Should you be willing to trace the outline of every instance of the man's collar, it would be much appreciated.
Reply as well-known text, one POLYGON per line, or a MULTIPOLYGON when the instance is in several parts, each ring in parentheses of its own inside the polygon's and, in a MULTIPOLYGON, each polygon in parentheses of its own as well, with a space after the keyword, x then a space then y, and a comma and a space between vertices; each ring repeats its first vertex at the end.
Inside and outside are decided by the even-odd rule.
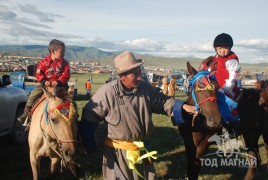
POLYGON ((138 89, 136 88, 135 88, 132 90, 125 90, 123 83, 118 79, 118 86, 119 84, 120 93, 123 93, 125 95, 131 95, 136 93, 138 89))

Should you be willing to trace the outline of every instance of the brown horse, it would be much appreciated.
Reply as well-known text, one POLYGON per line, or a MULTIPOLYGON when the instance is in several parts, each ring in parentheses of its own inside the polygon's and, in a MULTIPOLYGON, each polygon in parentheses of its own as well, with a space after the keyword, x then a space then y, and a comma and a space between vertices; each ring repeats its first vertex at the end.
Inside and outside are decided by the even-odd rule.
POLYGON ((195 119, 191 121, 188 121, 183 124, 179 126, 179 130, 182 137, 183 138, 187 156, 187 173, 189 179, 197 179, 198 177, 201 166, 200 163, 200 158, 204 156, 209 146, 208 139, 217 131, 221 124, 221 116, 218 108, 217 101, 217 94, 219 87, 212 73, 207 73, 207 70, 205 74, 199 74, 202 72, 197 72, 187 61, 187 67, 189 74, 194 79, 192 83, 192 90, 187 100, 188 104, 195 105, 200 112, 199 116, 195 119))
MULTIPOLYGON (((204 156, 210 144, 209 144, 208 140, 215 132, 220 133, 222 125, 221 126, 220 112, 218 111, 217 96, 219 85, 213 78, 207 78, 212 76, 208 73, 205 77, 197 75, 202 71, 198 72, 187 62, 187 66, 189 73, 195 80, 192 84, 192 91, 195 93, 191 93, 186 101, 190 104, 199 106, 202 114, 193 121, 188 121, 179 126, 180 133, 184 140, 187 157, 187 172, 189 180, 194 180, 198 179, 199 174, 201 167, 200 159, 204 156)), ((268 92, 263 90, 249 89, 244 89, 242 94, 243 94, 238 104, 238 111, 240 119, 239 127, 244 138, 246 146, 248 149, 249 158, 253 159, 257 159, 257 163, 259 164, 261 160, 259 154, 258 145, 258 141, 261 135, 263 136, 266 150, 268 156, 268 92)), ((254 176, 258 166, 249 166, 245 179, 252 179, 254 176)), ((213 67, 213 71, 217 67, 213 67)))
POLYGON ((55 175, 57 169, 58 169, 60 161, 64 166, 69 168, 74 174, 75 171, 74 164, 73 164, 76 151, 77 127, 77 123, 76 123, 78 116, 77 110, 67 93, 63 93, 61 98, 54 96, 48 91, 44 90, 45 98, 40 104, 38 104, 32 115, 28 139, 30 151, 30 161, 34 180, 37 180, 40 169, 40 157, 45 156, 50 157, 51 161, 51 165, 50 170, 51 175, 55 175))
POLYGON ((259 89, 268 90, 268 80, 263 80, 259 82, 256 82, 254 85, 255 90, 256 89, 259 89))
MULTIPOLYGON (((264 90, 252 89, 243 89, 242 93, 243 95, 241 99, 238 104, 238 111, 240 119, 240 127, 246 146, 248 150, 249 157, 257 159, 257 165, 261 164, 261 158, 259 153, 259 149, 258 142, 261 135, 263 138, 267 156, 268 156, 268 99, 268 92, 264 90)), ((257 166, 253 166, 248 168, 248 170, 244 179, 252 179, 257 171, 257 166)), ((268 171, 268 163, 267 165, 267 173, 268 171)))

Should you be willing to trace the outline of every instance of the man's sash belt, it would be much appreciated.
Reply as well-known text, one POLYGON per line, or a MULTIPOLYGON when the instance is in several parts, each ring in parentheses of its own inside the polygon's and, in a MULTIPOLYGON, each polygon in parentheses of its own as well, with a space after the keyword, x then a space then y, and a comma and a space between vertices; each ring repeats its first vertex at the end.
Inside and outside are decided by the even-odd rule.
POLYGON ((107 138, 105 140, 105 145, 110 147, 126 150, 126 157, 129 162, 129 168, 134 170, 140 177, 144 178, 137 170, 135 167, 135 164, 142 164, 142 160, 146 158, 148 158, 149 162, 151 162, 151 158, 155 159, 158 158, 153 155, 157 154, 157 151, 153 151, 149 152, 144 146, 144 143, 140 141, 134 141, 132 142, 130 141, 114 140, 107 138), (140 155, 140 151, 145 151, 146 153, 141 156, 140 155))
POLYGON ((126 150, 131 150, 136 151, 134 150, 139 150, 140 148, 132 142, 128 141, 116 140, 114 140, 107 138, 105 140, 105 145, 110 147, 126 150))

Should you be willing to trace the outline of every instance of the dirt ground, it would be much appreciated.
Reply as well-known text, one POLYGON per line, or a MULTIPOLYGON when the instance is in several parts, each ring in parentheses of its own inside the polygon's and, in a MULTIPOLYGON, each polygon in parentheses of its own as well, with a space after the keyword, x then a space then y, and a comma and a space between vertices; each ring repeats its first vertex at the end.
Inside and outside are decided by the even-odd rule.
MULTIPOLYGON (((0 179, 3 180, 31 180, 32 178, 32 173, 29 158, 29 151, 28 144, 17 146, 11 144, 6 136, 0 138, 0 179)), ((41 159, 41 164, 40 175, 41 175, 40 179, 52 179, 47 177, 49 171, 49 167, 50 161, 48 158, 45 158, 41 159)), ((64 172, 59 177, 58 175, 56 179, 62 179, 66 180, 73 179, 78 179, 68 172, 64 172)))
POLYGON ((19 146, 15 146, 11 144, 8 140, 8 137, 5 136, 0 138, 0 171, 1 177, 0 179, 9 180, 17 179, 26 180, 32 179, 31 169, 29 161, 29 156, 27 144, 19 146))

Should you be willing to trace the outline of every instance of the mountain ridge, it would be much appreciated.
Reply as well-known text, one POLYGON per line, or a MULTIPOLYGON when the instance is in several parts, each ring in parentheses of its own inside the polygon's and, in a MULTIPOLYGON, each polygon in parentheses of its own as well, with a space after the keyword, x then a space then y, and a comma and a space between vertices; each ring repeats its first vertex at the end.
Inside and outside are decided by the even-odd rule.
MULTIPOLYGON (((88 47, 73 45, 69 46, 66 46, 65 58, 71 61, 96 61, 102 63, 100 64, 114 65, 113 61, 114 57, 123 52, 121 51, 116 51, 112 52, 104 51, 94 47, 88 47)), ((141 58, 145 60, 145 65, 147 66, 163 68, 172 68, 176 67, 186 69, 186 62, 189 61, 193 66, 197 68, 202 60, 201 58, 185 57, 172 58, 164 57, 157 57, 152 55, 135 53, 136 58, 141 58)), ((0 54, 5 55, 13 55, 33 57, 39 57, 40 59, 48 55, 48 51, 47 46, 41 45, 0 45, 0 54)), ((262 67, 268 67, 268 63, 258 63, 253 66, 262 67)), ((241 63, 246 67, 249 67, 253 64, 241 63)))

